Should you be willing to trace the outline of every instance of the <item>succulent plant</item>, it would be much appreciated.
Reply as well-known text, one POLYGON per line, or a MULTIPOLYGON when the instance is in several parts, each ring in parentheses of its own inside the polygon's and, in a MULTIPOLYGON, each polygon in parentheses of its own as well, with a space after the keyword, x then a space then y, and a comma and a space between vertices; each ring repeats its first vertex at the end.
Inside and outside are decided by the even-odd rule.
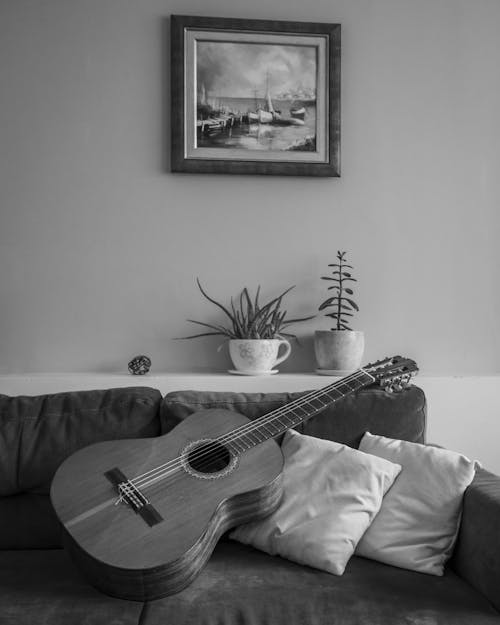
POLYGON ((296 338, 295 335, 285 332, 286 328, 293 324, 312 319, 315 315, 302 318, 287 319, 287 310, 281 310, 282 301, 285 295, 295 287, 291 286, 278 296, 263 304, 259 303, 260 291, 260 285, 257 289, 255 297, 251 296, 249 290, 245 287, 235 302, 231 296, 230 306, 225 306, 209 296, 197 278, 198 288, 204 297, 220 309, 230 321, 224 325, 214 324, 188 319, 189 322, 207 328, 209 331, 181 338, 186 339, 217 335, 225 336, 229 339, 270 339, 286 337, 296 338))
POLYGON ((347 264, 345 258, 346 252, 337 251, 337 258, 338 262, 327 265, 333 268, 330 276, 322 276, 321 279, 335 283, 328 287, 328 290, 335 290, 335 294, 327 299, 319 306, 319 310, 332 309, 324 315, 335 319, 336 325, 332 330, 351 330, 349 317, 353 317, 355 312, 359 311, 359 307, 352 298, 354 294, 353 289, 345 285, 347 283, 358 282, 347 269, 353 269, 352 265, 347 264))

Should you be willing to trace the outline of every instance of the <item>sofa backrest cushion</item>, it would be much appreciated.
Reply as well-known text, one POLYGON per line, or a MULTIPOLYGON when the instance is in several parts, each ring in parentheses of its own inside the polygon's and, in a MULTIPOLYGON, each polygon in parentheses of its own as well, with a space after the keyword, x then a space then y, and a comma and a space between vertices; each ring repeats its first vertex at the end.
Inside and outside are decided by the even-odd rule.
POLYGON ((160 426, 158 417, 161 400, 161 393, 154 389, 139 387, 62 393, 33 397, 22 396, 16 397, 0 396, 0 496, 13 495, 25 492, 40 494, 48 494, 53 475, 63 460, 77 450, 92 443, 106 440, 155 436, 159 434, 160 426))
POLYGON ((60 546, 59 524, 52 508, 48 494, 53 475, 64 459, 82 447, 97 442, 116 439, 152 437, 160 434, 159 411, 162 397, 158 390, 145 387, 71 392, 32 397, 23 396, 15 397, 0 395, 0 549, 50 548, 60 546))
MULTIPOLYGON (((421 443, 425 443, 426 409, 425 395, 422 390, 414 385, 398 393, 389 393, 379 388, 365 388, 336 402, 297 428, 301 433, 316 437, 335 441, 357 448, 363 435, 366 431, 388 437, 421 443)), ((253 420, 300 397, 306 393, 242 393, 194 391, 173 391, 165 396, 161 408, 162 433, 168 432, 181 421, 194 412, 212 408, 226 409, 238 412, 253 420)))

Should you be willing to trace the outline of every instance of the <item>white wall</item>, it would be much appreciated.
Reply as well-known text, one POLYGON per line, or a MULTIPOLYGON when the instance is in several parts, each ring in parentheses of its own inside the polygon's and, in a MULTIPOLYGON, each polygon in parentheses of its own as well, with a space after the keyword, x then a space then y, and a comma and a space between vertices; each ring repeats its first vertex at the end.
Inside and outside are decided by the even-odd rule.
MULTIPOLYGON (((218 320, 215 309, 201 300, 194 281, 198 275, 212 295, 223 299, 261 283, 265 296, 296 283, 288 304, 293 315, 314 312, 325 294, 320 277, 339 248, 349 250, 359 279, 357 327, 367 332, 367 360, 396 352, 416 357, 424 373, 435 375, 500 374, 500 292, 497 285, 500 182, 500 123, 499 39, 500 3, 495 0, 283 0, 269 1, 201 0, 0 0, 0 373, 59 371, 112 371, 124 368, 129 357, 139 352, 151 355, 155 371, 227 368, 227 354, 214 352, 218 341, 172 341, 191 330, 184 319, 218 320), (314 179, 169 174, 168 169, 168 17, 171 13, 338 22, 342 23, 342 178, 314 179)), ((328 328, 327 321, 321 318, 296 329, 305 340, 283 367, 283 371, 311 371, 314 366, 310 337, 315 328, 328 328)))

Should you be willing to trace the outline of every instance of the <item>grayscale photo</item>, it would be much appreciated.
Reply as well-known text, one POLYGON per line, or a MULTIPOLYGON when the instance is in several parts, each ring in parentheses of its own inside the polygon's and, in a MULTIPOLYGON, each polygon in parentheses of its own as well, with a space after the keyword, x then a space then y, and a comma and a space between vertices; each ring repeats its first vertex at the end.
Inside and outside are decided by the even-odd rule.
POLYGON ((500 625, 500 0, 230 0, 0 0, 0 625, 500 625))

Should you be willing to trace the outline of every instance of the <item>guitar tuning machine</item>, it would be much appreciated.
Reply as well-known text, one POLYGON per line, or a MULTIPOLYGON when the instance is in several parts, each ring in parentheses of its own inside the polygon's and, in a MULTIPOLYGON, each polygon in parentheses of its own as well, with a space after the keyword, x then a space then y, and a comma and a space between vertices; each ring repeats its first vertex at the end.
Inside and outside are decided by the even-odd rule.
POLYGON ((383 386, 384 390, 390 393, 400 392, 408 386, 412 376, 409 374, 402 374, 391 379, 386 382, 383 386))

